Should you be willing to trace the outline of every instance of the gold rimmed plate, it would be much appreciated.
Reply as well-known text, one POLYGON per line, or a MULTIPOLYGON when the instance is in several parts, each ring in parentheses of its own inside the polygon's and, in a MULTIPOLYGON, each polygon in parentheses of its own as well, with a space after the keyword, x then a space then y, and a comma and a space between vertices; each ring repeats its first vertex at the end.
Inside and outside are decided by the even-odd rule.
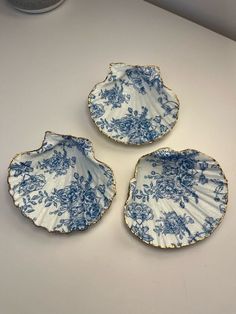
POLYGON ((151 65, 147 66, 133 66, 122 63, 111 63, 109 73, 105 80, 95 86, 89 95, 88 100, 90 114, 92 119, 101 132, 116 141, 127 144, 139 145, 156 141, 169 132, 174 126, 178 118, 179 104, 178 98, 169 88, 164 85, 159 68, 151 65))
POLYGON ((42 146, 39 149, 19 154, 14 157, 9 167, 9 172, 8 181, 10 189, 10 193, 13 198, 15 205, 18 206, 23 215, 31 219, 35 225, 43 227, 50 231, 57 231, 63 233, 67 233, 78 230, 80 231, 85 230, 98 221, 110 206, 116 191, 113 171, 104 163, 97 160, 94 155, 92 143, 88 139, 58 134, 46 131, 42 146))
POLYGON ((137 164, 135 172, 135 176, 130 182, 130 186, 128 198, 125 205, 124 214, 126 224, 133 234, 147 244, 162 248, 177 248, 193 244, 210 236, 223 219, 226 209, 228 197, 228 185, 227 180, 219 164, 212 158, 196 150, 189 149, 181 151, 175 151, 168 148, 163 148, 141 157, 137 164))

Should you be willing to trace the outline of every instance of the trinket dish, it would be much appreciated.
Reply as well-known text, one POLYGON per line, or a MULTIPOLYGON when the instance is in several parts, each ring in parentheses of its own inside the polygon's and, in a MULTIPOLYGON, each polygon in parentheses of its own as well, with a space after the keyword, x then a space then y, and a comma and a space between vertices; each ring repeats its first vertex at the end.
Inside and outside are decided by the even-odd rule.
POLYGON ((138 145, 152 142, 159 139, 173 128, 178 118, 179 102, 176 96, 170 89, 165 86, 161 77, 159 68, 156 66, 133 66, 122 63, 112 63, 110 66, 110 72, 104 81, 95 86, 89 95, 88 102, 91 117, 101 132, 116 141, 126 144, 133 144, 138 145))
POLYGON ((9 0, 10 3, 17 9, 21 11, 27 13, 31 13, 33 14, 38 13, 44 13, 52 10, 56 8, 64 2, 64 0, 9 0))
POLYGON ((228 186, 227 181, 219 164, 212 158, 198 151, 189 149, 178 152, 165 147, 140 158, 137 164, 135 172, 135 176, 130 182, 130 186, 129 195, 124 209, 125 221, 132 232, 140 239, 146 243, 157 247, 166 248, 177 248, 189 245, 208 237, 220 223, 225 213, 228 196, 228 186))
POLYGON ((84 230, 98 221, 109 207, 115 194, 115 185, 113 172, 107 165, 95 159, 92 144, 88 139, 56 134, 51 132, 46 132, 41 148, 28 152, 17 155, 12 161, 9 167, 9 173, 8 180, 11 194, 14 200, 15 205, 19 207, 22 213, 33 221, 35 225, 43 227, 50 231, 57 231, 63 233, 68 233, 75 230, 84 230))

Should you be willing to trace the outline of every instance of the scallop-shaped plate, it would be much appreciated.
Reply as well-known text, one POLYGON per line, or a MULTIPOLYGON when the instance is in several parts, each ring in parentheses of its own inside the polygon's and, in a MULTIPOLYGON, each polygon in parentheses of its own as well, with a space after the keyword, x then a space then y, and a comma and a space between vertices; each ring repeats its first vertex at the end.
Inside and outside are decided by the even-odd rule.
POLYGON ((161 77, 159 68, 156 66, 132 66, 121 63, 112 63, 110 66, 110 72, 104 81, 96 85, 89 95, 88 100, 90 113, 92 118, 99 130, 109 137, 116 141, 126 144, 133 144, 138 145, 152 142, 159 139, 173 128, 178 118, 179 102, 176 96, 170 89, 165 86, 161 77))
POLYGON ((115 194, 115 185, 113 172, 107 165, 95 159, 92 144, 88 139, 56 134, 51 132, 46 132, 41 149, 19 154, 13 159, 9 167, 9 173, 8 180, 11 194, 14 200, 15 205, 19 207, 22 213, 33 221, 35 225, 43 227, 50 231, 57 231, 63 233, 68 233, 75 230, 84 230, 98 221, 109 207, 115 194))
POLYGON ((140 239, 146 243, 156 247, 167 248, 177 248, 189 245, 206 238, 211 234, 220 223, 225 213, 228 196, 228 186, 227 181, 219 164, 212 158, 202 153, 195 150, 174 151, 168 148, 163 148, 140 158, 136 167, 135 176, 130 182, 130 186, 129 195, 124 209, 125 221, 132 232, 140 239))

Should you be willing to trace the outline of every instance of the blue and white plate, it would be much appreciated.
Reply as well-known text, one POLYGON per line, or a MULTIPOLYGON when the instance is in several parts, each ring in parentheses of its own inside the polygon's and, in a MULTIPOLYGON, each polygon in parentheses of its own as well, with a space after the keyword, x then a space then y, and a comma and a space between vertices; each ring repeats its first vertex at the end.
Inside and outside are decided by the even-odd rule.
POLYGON ((107 77, 102 83, 98 83, 91 92, 88 99, 90 113, 92 118, 99 130, 109 137, 119 142, 138 145, 152 142, 159 139, 173 128, 178 118, 179 102, 176 96, 170 89, 165 86, 161 77, 159 68, 156 66, 132 66, 122 63, 112 63, 110 66, 110 71, 107 77))
POLYGON ((28 152, 17 155, 12 161, 9 167, 9 173, 8 180, 10 188, 10 193, 14 199, 15 205, 19 207, 22 213, 33 221, 35 225, 43 227, 50 231, 58 231, 64 233, 68 233, 75 230, 84 230, 98 221, 109 207, 115 194, 115 184, 112 170, 105 164, 95 159, 92 144, 88 139, 56 134, 51 132, 46 132, 41 148, 28 152))
POLYGON ((139 238, 146 243, 157 247, 166 248, 172 248, 186 246, 208 237, 220 223, 225 213, 228 195, 228 188, 227 181, 219 164, 212 158, 200 152, 190 149, 178 152, 167 148, 164 148, 144 156, 139 161, 136 167, 135 176, 130 182, 130 189, 124 212, 126 223, 132 232, 139 238))

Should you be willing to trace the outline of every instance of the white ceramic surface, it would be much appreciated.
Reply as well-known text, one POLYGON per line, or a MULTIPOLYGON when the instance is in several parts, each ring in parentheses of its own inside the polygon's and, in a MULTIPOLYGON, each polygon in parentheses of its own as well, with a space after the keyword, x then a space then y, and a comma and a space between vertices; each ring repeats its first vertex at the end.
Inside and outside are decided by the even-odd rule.
POLYGON ((152 142, 159 139, 173 128, 178 118, 179 102, 176 96, 170 89, 165 86, 161 77, 160 71, 157 66, 133 66, 122 63, 112 63, 110 66, 110 71, 107 77, 102 83, 98 83, 91 92, 88 99, 89 103, 89 108, 91 116, 99 130, 109 137, 116 141, 126 144, 133 144, 138 145, 152 142))
POLYGON ((125 220, 128 226, 135 235, 146 243, 157 247, 166 248, 171 248, 180 247, 195 243, 210 236, 215 229, 220 223, 225 213, 228 197, 228 186, 227 181, 219 164, 212 158, 195 150, 185 150, 178 152, 167 148, 158 150, 142 157, 139 161, 136 168, 135 177, 131 180, 129 196, 125 208, 125 220))
POLYGON ((110 205, 115 193, 115 184, 112 170, 107 166, 101 162, 95 159, 93 151, 92 144, 88 139, 56 134, 51 132, 46 132, 44 140, 40 149, 20 154, 15 157, 10 164, 8 181, 10 187, 10 191, 15 203, 24 215, 29 218, 38 226, 44 227, 49 231, 57 231, 66 233, 77 230, 85 230, 91 225, 97 222, 102 216, 104 212, 110 205))
POLYGON ((1 218, 0 239, 1 264, 0 301, 1 314, 75 314, 76 311, 83 314, 174 314, 236 314, 235 286, 236 270, 236 245, 235 236, 236 206, 236 171, 235 163, 236 104, 236 43, 166 11, 140 0, 109 0, 89 1, 67 0, 59 9, 40 16, 24 15, 14 10, 4 1, 0 1, 0 40, 1 44, 0 65, 1 70, 0 79, 0 141, 1 145, 0 164, 0 214, 1 218), (216 158, 223 168, 229 182, 229 201, 226 214, 222 223, 209 239, 180 250, 161 250, 150 247, 132 237, 123 223, 122 209, 126 200, 129 181, 133 176, 134 167, 140 157, 161 147, 168 146, 178 151, 190 146, 216 158), (10 159, 18 152, 40 147, 43 133, 47 128, 61 134, 71 134, 89 138, 92 142, 98 159, 106 162, 114 170, 119 196, 115 198, 110 209, 105 213, 103 219, 87 232, 73 233, 69 237, 56 234, 49 235, 42 228, 38 229, 15 209, 6 183, 7 169, 10 159), (159 142, 148 145, 126 147, 102 136, 89 117, 86 102, 89 89, 104 78, 107 66, 112 61, 124 60, 130 64, 156 64, 160 66, 164 80, 176 93, 181 101, 179 119, 172 131, 159 142))

